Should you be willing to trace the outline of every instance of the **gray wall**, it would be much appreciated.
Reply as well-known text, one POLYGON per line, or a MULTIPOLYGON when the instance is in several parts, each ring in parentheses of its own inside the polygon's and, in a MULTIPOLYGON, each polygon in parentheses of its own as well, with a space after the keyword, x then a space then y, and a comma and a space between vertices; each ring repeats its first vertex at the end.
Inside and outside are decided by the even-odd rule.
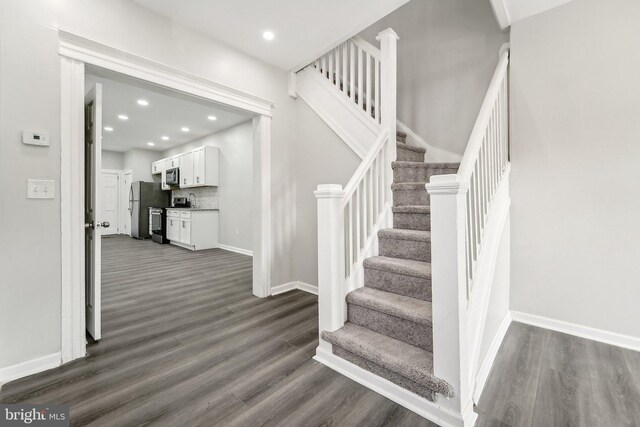
POLYGON ((102 168, 107 169, 122 170, 124 167, 124 153, 106 150, 102 150, 102 168))
POLYGON ((296 279, 312 285, 317 286, 318 247, 317 238, 317 204, 314 191, 319 184, 335 184, 346 185, 360 163, 360 159, 356 155, 303 100, 298 98, 296 116, 296 158, 295 162, 296 182, 296 226, 295 263, 296 279))
POLYGON ((262 97, 274 102, 272 126, 272 233, 276 241, 271 249, 274 258, 271 282, 276 285, 294 280, 292 253, 294 241, 295 217, 293 155, 295 103, 287 94, 287 73, 239 52, 226 45, 189 30, 128 0, 60 0, 53 2, 34 0, 3 0, 0 4, 0 132, 0 173, 7 184, 0 194, 0 234, 8 244, 0 245, 0 270, 3 274, 0 290, 0 368, 56 353, 60 350, 61 273, 60 228, 60 70, 58 28, 262 97), (56 200, 26 200, 25 181, 29 178, 55 179, 57 185, 56 200), (51 132, 52 143, 50 148, 30 147, 20 143, 21 130, 36 129, 51 132))
POLYGON ((159 182, 161 181, 161 175, 152 175, 151 171, 152 163, 163 158, 162 152, 142 149, 132 149, 124 153, 123 160, 123 170, 131 169, 133 172, 132 181, 159 182))
POLYGON ((398 119, 433 146, 459 154, 463 153, 497 63, 500 46, 508 40, 508 34, 500 31, 488 0, 413 0, 395 11, 367 29, 360 35, 376 46, 380 46, 375 38, 380 31, 390 27, 399 35, 398 48, 398 119))
POLYGON ((561 7, 515 24, 511 31, 512 55, 512 205, 512 276, 511 307, 515 310, 623 334, 639 337, 638 304, 640 298, 640 202, 638 197, 640 186, 640 39, 640 3, 636 0, 576 0, 561 7))
POLYGON ((253 156, 253 128, 252 121, 250 120, 241 124, 168 150, 164 153, 164 157, 184 152, 190 149, 202 146, 214 146, 220 148, 220 187, 181 190, 180 194, 187 195, 193 191, 199 200, 206 198, 218 198, 220 213, 220 243, 226 245, 253 251, 252 224, 254 214, 252 202, 253 156))

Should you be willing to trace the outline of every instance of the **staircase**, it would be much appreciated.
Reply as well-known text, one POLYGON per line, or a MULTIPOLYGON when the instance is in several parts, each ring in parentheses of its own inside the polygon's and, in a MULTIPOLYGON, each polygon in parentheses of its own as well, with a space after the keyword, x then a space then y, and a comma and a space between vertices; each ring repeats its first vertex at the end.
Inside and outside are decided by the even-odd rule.
POLYGON ((390 28, 378 34, 379 48, 357 37, 345 41, 294 74, 291 81, 296 93, 363 159, 346 186, 324 183, 315 190, 318 210, 318 254, 319 344, 314 359, 442 426, 471 426, 475 424, 474 404, 479 398, 501 340, 500 333, 485 336, 493 278, 504 229, 508 230, 509 202, 509 150, 508 45, 501 49, 498 63, 461 163, 426 163, 425 148, 408 144, 406 133, 397 132, 396 105, 397 34, 390 28), (491 350, 483 354, 481 346, 491 341, 491 350))
POLYGON ((364 259, 364 286, 347 294, 347 323, 341 328, 333 332, 321 331, 321 337, 332 345, 333 354, 434 402, 438 393, 448 397, 453 397, 453 388, 446 382, 436 377, 433 372, 433 355, 430 246, 430 214, 429 197, 425 187, 432 175, 457 173, 458 164, 434 164, 424 163, 425 149, 405 144, 406 134, 398 133, 396 147, 397 160, 387 166, 393 169, 393 228, 378 230, 379 255, 364 259))

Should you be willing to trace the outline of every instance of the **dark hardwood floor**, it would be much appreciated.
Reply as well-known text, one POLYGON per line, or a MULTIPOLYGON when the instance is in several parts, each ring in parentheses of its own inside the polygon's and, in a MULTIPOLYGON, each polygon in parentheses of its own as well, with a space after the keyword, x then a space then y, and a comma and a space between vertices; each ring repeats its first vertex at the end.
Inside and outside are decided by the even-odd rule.
POLYGON ((311 359, 317 345, 317 297, 298 290, 262 300, 251 295, 252 266, 250 257, 217 249, 197 252, 124 237, 103 238, 103 337, 100 342, 88 344, 87 357, 46 372, 6 384, 0 393, 0 403, 58 403, 71 405, 71 425, 137 426, 142 425, 175 426, 245 426, 268 425, 301 426, 335 425, 340 426, 429 426, 433 424, 311 359))
POLYGON ((479 415, 478 426, 590 426, 597 427, 640 426, 640 353, 597 342, 514 322, 510 327, 503 342, 477 408, 479 415))

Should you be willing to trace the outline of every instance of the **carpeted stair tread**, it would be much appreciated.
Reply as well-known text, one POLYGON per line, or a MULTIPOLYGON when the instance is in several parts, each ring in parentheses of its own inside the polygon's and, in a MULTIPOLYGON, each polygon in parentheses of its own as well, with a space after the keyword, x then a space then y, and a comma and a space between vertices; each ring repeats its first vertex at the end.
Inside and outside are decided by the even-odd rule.
POLYGON ((401 131, 397 130, 399 131, 396 131, 396 136, 401 138, 405 138, 409 135, 405 132, 401 131))
POLYGON ((432 313, 431 302, 421 300, 366 287, 362 287, 351 292, 347 296, 347 302, 362 307, 423 325, 432 326, 432 313))
POLYGON ((449 163, 426 163, 422 162, 402 161, 392 161, 392 169, 405 168, 412 168, 435 169, 448 169, 457 171, 459 164, 449 163))
POLYGON ((426 186, 427 182, 406 182, 402 183, 393 183, 391 184, 392 190, 425 190, 426 192, 426 186))
POLYGON ((416 230, 398 229, 391 228, 389 229, 385 229, 378 231, 378 237, 383 238, 401 240, 408 240, 426 242, 431 242, 431 231, 416 230))
POLYGON ((405 143, 397 142, 396 144, 397 148, 399 148, 419 153, 424 154, 426 153, 426 149, 421 147, 412 146, 405 143))
POLYGON ((392 213, 398 213, 421 214, 430 214, 430 206, 422 205, 407 205, 403 206, 396 206, 392 207, 392 213))
POLYGON ((426 279, 431 277, 431 264, 425 262, 380 256, 376 256, 365 259, 363 266, 367 268, 381 271, 385 271, 408 276, 424 278, 426 279))
POLYGON ((427 351, 350 323, 346 323, 341 329, 333 332, 322 331, 322 339, 332 344, 413 381, 447 397, 454 397, 453 389, 447 382, 433 376, 433 354, 427 351))

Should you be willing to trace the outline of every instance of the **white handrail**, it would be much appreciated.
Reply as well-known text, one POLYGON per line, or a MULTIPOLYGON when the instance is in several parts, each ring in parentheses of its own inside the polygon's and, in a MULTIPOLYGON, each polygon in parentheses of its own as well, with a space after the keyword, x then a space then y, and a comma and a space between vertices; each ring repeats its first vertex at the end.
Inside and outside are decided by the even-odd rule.
POLYGON ((495 71, 473 129, 459 168, 458 173, 462 178, 463 181, 468 181, 473 170, 473 166, 477 159, 488 123, 491 117, 494 107, 495 102, 506 78, 509 61, 509 49, 504 49, 501 54, 495 71))
POLYGON ((365 158, 364 158, 343 190, 345 194, 343 199, 343 203, 346 204, 352 196, 365 175, 384 146, 388 137, 388 132, 385 128, 379 136, 371 149, 365 158))
POLYGON ((364 51, 368 52, 373 56, 376 58, 379 58, 381 53, 380 54, 380 49, 376 47, 360 36, 355 35, 351 40, 358 46, 361 47, 364 51))

